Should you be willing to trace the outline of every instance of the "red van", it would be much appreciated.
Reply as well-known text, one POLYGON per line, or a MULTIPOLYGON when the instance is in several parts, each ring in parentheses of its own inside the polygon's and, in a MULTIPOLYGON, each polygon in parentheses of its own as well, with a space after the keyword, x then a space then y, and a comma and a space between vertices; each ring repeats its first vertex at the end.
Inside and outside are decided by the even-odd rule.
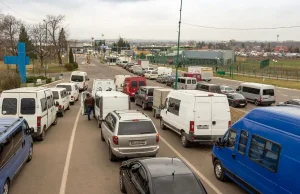
POLYGON ((196 78, 197 82, 198 82, 202 81, 201 74, 197 73, 183 73, 182 76, 185 77, 191 77, 196 78))
POLYGON ((146 78, 144 77, 126 77, 123 85, 123 93, 124 93, 130 96, 131 99, 134 99, 136 91, 137 92, 139 88, 139 87, 144 86, 146 86, 146 78))

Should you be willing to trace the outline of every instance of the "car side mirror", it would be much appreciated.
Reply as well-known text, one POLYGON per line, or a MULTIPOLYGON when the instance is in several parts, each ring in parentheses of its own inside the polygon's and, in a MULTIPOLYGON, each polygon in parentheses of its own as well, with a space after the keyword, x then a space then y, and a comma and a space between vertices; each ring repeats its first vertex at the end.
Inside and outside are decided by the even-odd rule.
POLYGON ((70 93, 72 92, 68 92, 68 95, 72 94, 70 93))
POLYGON ((56 101, 55 106, 59 106, 59 103, 57 102, 56 101))
POLYGON ((221 137, 219 137, 215 142, 215 146, 218 147, 224 147, 224 142, 223 142, 221 137))
POLYGON ((27 134, 25 135, 32 135, 34 132, 34 128, 32 127, 27 129, 26 129, 25 133, 27 134))

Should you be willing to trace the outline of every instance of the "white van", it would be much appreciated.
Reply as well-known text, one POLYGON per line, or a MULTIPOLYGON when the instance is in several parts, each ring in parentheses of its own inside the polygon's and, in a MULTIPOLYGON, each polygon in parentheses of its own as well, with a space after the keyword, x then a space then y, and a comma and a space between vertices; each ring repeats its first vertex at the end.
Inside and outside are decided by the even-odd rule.
POLYGON ((56 85, 56 88, 65 88, 67 90, 69 97, 69 101, 71 105, 74 105, 75 101, 78 101, 79 97, 79 88, 76 83, 61 83, 56 85))
POLYGON ((48 128, 52 125, 58 124, 57 123, 56 108, 54 103, 53 96, 51 89, 43 87, 26 87, 3 91, 1 96, 0 103, 0 108, 1 110, 0 117, 15 118, 23 117, 28 122, 29 126, 34 128, 34 132, 33 137, 43 141, 45 137, 45 133, 48 128))
POLYGON ((62 117, 64 116, 65 110, 69 110, 70 108, 69 96, 67 90, 64 88, 51 88, 51 90, 53 94, 53 98, 55 103, 57 114, 62 117))
POLYGON ((148 70, 150 71, 146 71, 144 75, 145 77, 146 78, 151 80, 152 79, 157 79, 158 75, 158 74, 157 70, 148 70))
POLYGON ((123 85, 122 85, 124 82, 126 77, 132 77, 129 75, 116 75, 114 79, 114 86, 115 84, 116 91, 122 91, 123 89, 123 85))
POLYGON ((158 67, 157 69, 158 75, 171 75, 172 73, 172 68, 162 67, 158 67))
POLYGON ((269 85, 257 83, 243 83, 235 90, 240 93, 249 101, 255 103, 255 105, 259 105, 264 104, 269 105, 274 104, 276 100, 275 95, 275 88, 273 85, 269 85))
POLYGON ((142 71, 142 66, 140 65, 135 65, 133 66, 132 67, 134 75, 135 74, 139 74, 137 73, 142 71))
POLYGON ((230 109, 226 95, 220 94, 215 94, 207 92, 194 90, 173 90, 169 92, 160 114, 161 118, 160 124, 162 129, 169 128, 181 135, 181 142, 183 147, 188 147, 192 142, 203 143, 215 141, 217 138, 223 136, 231 124, 231 120, 230 109))
MULTIPOLYGON (((130 98, 128 95, 121 92, 115 91, 102 91, 104 92, 97 91, 95 95, 95 115, 98 121, 98 126, 101 127, 102 120, 104 120, 108 113, 115 110, 129 110, 130 108, 130 98)), ((84 102, 84 101, 86 97, 86 92, 82 92, 81 97, 82 115, 87 114, 87 108, 84 102)))
MULTIPOLYGON (((196 78, 188 77, 178 77, 177 87, 178 89, 193 90, 195 89, 197 84, 197 80, 196 78)), ((173 84, 175 84, 174 82, 173 84)))
POLYGON ((96 92, 99 91, 115 91, 116 89, 114 82, 114 80, 110 79, 94 79, 93 83, 92 96, 94 97, 96 92))
POLYGON ((73 71, 71 74, 70 78, 70 82, 72 83, 76 83, 81 91, 86 90, 88 89, 88 85, 89 77, 88 79, 87 74, 86 72, 78 71, 73 71))

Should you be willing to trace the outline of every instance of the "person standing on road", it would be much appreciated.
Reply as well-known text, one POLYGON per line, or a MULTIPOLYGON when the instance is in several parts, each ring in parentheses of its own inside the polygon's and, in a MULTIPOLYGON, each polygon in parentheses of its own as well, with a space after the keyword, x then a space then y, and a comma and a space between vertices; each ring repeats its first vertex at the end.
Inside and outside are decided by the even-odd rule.
POLYGON ((93 115, 95 118, 95 111, 94 106, 95 102, 94 98, 89 94, 91 93, 87 93, 85 101, 86 106, 87 104, 88 112, 88 120, 91 120, 90 117, 91 112, 93 111, 93 115))

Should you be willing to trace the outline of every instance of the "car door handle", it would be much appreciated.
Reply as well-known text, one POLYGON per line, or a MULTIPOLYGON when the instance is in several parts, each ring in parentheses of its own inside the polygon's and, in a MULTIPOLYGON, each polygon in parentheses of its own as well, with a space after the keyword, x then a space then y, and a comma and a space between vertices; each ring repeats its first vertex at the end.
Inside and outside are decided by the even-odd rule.
POLYGON ((212 125, 215 125, 216 123, 216 121, 212 121, 212 125))
POLYGON ((235 159, 236 159, 236 154, 234 153, 232 153, 232 158, 235 159))

